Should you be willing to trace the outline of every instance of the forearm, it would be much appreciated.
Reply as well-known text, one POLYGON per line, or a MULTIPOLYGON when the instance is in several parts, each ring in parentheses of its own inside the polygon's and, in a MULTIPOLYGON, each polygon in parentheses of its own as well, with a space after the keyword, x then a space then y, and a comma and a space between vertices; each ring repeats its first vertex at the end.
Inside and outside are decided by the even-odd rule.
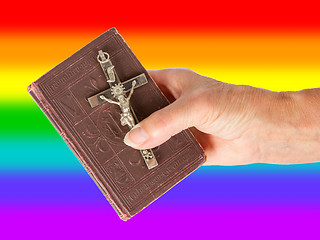
POLYGON ((266 163, 289 164, 297 163, 320 162, 320 89, 309 89, 296 92, 290 92, 272 93, 272 99, 263 106, 266 107, 259 112, 258 117, 261 121, 261 126, 257 130, 257 140, 259 144, 261 162, 266 163))

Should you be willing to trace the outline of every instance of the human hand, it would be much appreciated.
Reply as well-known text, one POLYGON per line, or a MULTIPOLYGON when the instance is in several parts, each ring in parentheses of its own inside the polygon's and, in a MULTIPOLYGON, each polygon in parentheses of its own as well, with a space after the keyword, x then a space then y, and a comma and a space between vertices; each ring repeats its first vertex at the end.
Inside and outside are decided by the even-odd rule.
POLYGON ((206 164, 225 165, 234 165, 260 162, 273 163, 291 163, 312 162, 320 160, 319 145, 320 139, 319 127, 320 111, 303 109, 301 104, 306 94, 291 92, 274 92, 248 86, 228 84, 198 74, 188 69, 166 69, 148 72, 172 104, 155 112, 135 126, 125 137, 125 143, 137 149, 143 149, 152 148, 161 144, 174 135, 185 129, 189 128, 205 150, 207 157, 206 164), (302 158, 305 154, 309 154, 313 152, 309 159, 302 158), (314 130, 314 134, 309 133, 314 130))

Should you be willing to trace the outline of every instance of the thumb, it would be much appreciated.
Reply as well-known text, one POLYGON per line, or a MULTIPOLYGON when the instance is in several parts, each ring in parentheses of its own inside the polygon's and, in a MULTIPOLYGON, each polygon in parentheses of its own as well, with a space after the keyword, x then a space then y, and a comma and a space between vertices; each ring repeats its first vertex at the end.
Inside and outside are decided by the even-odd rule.
POLYGON ((193 105, 186 101, 185 98, 181 97, 171 104, 153 113, 148 117, 133 127, 126 135, 124 139, 125 144, 134 148, 139 149, 146 149, 155 147, 165 142, 172 136, 180 132, 185 129, 194 126, 194 111, 192 111, 193 105))

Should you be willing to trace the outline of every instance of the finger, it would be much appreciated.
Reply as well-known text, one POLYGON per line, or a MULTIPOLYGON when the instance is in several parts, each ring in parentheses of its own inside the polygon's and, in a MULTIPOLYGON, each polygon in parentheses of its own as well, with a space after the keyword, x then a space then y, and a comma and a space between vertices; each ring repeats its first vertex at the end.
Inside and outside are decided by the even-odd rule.
POLYGON ((160 88, 164 88, 167 89, 170 94, 176 99, 178 99, 183 93, 188 91, 191 85, 192 86, 199 81, 197 81, 200 76, 200 75, 189 69, 181 68, 169 68, 171 69, 151 70, 148 71, 153 79, 157 84, 160 88))
POLYGON ((177 88, 174 83, 175 80, 166 73, 166 70, 148 70, 148 72, 151 77, 162 92, 166 97, 170 103, 174 102, 179 96, 174 92, 177 91, 172 89, 177 88))
POLYGON ((172 136, 196 124, 193 119, 199 119, 192 114, 197 111, 193 111, 194 105, 190 104, 186 99, 182 97, 166 107, 155 112, 135 126, 131 131, 126 134, 124 141, 126 144, 134 148, 139 149, 153 148, 165 142, 172 136))

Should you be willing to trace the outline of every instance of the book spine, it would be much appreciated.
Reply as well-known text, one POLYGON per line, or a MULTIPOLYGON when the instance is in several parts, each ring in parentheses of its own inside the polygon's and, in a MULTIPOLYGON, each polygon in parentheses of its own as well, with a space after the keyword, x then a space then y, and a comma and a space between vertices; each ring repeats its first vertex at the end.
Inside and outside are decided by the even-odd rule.
POLYGON ((59 134, 65 142, 75 155, 81 164, 95 183, 99 188, 108 201, 115 210, 121 219, 126 221, 127 219, 132 218, 128 211, 120 202, 120 200, 118 205, 113 199, 111 195, 115 196, 111 189, 108 191, 97 175, 98 171, 93 171, 89 163, 87 163, 86 159, 85 161, 86 157, 82 155, 73 142, 70 137, 67 136, 67 132, 58 119, 55 114, 53 109, 39 89, 35 83, 32 83, 27 89, 29 93, 33 99, 55 128, 59 134))

